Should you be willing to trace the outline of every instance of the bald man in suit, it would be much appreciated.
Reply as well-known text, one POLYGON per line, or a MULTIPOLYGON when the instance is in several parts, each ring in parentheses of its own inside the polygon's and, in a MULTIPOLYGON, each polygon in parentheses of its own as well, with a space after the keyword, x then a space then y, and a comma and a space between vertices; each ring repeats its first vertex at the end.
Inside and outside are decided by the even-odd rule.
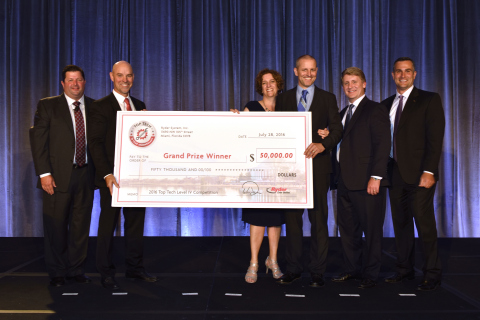
MULTIPOLYGON (((106 289, 113 290, 119 289, 115 276, 116 271, 113 261, 113 235, 122 208, 111 206, 113 186, 120 187, 113 174, 116 130, 116 119, 118 111, 138 111, 146 109, 145 104, 141 101, 130 96, 130 90, 133 85, 134 75, 131 65, 125 61, 120 61, 114 64, 110 77, 114 87, 113 92, 107 96, 94 102, 89 119, 91 127, 88 133, 88 141, 93 160, 97 169, 95 183, 100 188, 101 204, 101 210, 98 229, 96 263, 101 276, 101 283, 106 289)), ((144 247, 143 240, 145 213, 145 208, 123 208, 123 214, 125 219, 124 228, 126 247, 126 278, 134 280, 140 280, 148 282, 156 282, 158 278, 145 272, 143 264, 143 253, 144 247)))

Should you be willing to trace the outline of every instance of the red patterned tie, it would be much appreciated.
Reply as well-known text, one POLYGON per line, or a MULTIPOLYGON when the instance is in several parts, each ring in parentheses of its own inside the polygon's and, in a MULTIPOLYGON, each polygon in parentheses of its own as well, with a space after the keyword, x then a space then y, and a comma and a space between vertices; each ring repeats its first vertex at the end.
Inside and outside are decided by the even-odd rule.
POLYGON ((129 100, 128 98, 125 98, 125 101, 124 101, 126 105, 126 111, 132 111, 129 100))
POLYGON ((76 135, 76 148, 75 157, 76 163, 80 168, 85 164, 86 160, 86 154, 85 131, 85 125, 83 116, 82 112, 79 107, 81 102, 76 101, 72 104, 75 106, 74 113, 75 117, 76 135))

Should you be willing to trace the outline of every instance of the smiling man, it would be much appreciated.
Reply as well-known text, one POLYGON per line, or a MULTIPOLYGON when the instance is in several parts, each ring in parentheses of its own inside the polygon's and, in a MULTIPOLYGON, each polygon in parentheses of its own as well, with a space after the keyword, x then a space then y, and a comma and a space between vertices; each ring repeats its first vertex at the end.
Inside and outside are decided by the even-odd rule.
POLYGON ((70 278, 79 283, 88 283, 92 281, 85 274, 84 265, 86 259, 91 216, 94 194, 94 169, 91 159, 86 147, 86 129, 89 123, 85 121, 94 99, 84 96, 85 82, 84 72, 80 67, 73 65, 67 65, 62 72, 63 79, 61 83, 64 91, 61 95, 40 100, 35 114, 34 125, 30 130, 30 142, 36 172, 39 177, 39 181, 37 187, 43 189, 43 219, 44 231, 45 259, 52 286, 58 287, 65 284, 65 277, 70 278))
MULTIPOLYGON (((88 141, 93 160, 96 166, 96 176, 95 183, 99 187, 101 198, 100 202, 101 208, 98 230, 96 260, 97 268, 101 276, 101 282, 104 287, 111 290, 120 289, 115 279, 115 267, 112 260, 113 250, 113 236, 118 220, 121 208, 111 206, 113 186, 120 187, 113 174, 116 130, 116 117, 118 111, 136 111, 145 110, 145 104, 141 101, 130 96, 130 91, 134 81, 134 74, 131 65, 125 61, 119 61, 113 65, 110 77, 114 88, 112 93, 105 97, 94 102, 89 119, 91 127, 88 133, 88 141)), ((145 214, 145 208, 123 208, 123 213, 125 220, 124 227, 126 254, 126 278, 152 282, 156 282, 157 278, 146 273, 143 266, 143 238, 145 214)))
POLYGON ((332 154, 335 171, 333 188, 337 186, 337 216, 344 256, 345 270, 340 276, 331 279, 336 282, 341 282, 356 278, 362 278, 359 288, 364 289, 374 287, 381 267, 381 248, 385 210, 386 189, 387 181, 386 177, 390 148, 390 124, 388 114, 384 106, 368 99, 365 94, 366 79, 362 70, 355 67, 349 67, 342 72, 342 86, 350 104, 341 111, 342 123, 344 128, 343 137, 336 151, 332 154), (361 234, 365 234, 365 245, 364 247, 361 234))
MULTIPOLYGON (((294 72, 298 79, 298 86, 278 96, 276 104, 276 111, 312 112, 312 142, 307 148, 304 153, 307 158, 313 158, 314 209, 308 209, 308 215, 311 225, 311 240, 309 270, 311 274, 310 287, 320 287, 324 285, 324 277, 328 247, 328 227, 327 223, 328 217, 327 194, 329 186, 331 169, 330 152, 340 140, 342 135, 342 127, 335 95, 320 89, 314 85, 318 69, 316 61, 311 55, 303 55, 297 59, 294 72), (317 129, 324 129, 328 127, 331 133, 323 140, 317 133, 317 129)), ((300 278, 303 268, 302 260, 303 224, 303 217, 304 209, 290 209, 285 212, 287 247, 286 253, 287 265, 287 271, 279 280, 279 284, 289 284, 300 278)))
POLYGON ((390 200, 397 252, 397 272, 392 276, 384 280, 389 283, 399 283, 405 279, 410 280, 414 279, 415 250, 414 219, 418 232, 424 257, 423 266, 423 281, 416 289, 423 291, 435 290, 441 283, 441 263, 438 255, 436 222, 435 218, 433 200, 439 173, 438 167, 442 149, 445 126, 444 112, 439 94, 418 89, 413 84, 417 74, 413 60, 407 57, 403 57, 396 60, 393 67, 392 77, 396 85, 397 90, 396 94, 383 101, 390 114, 392 147, 390 155, 389 172, 391 183, 389 191, 390 200))

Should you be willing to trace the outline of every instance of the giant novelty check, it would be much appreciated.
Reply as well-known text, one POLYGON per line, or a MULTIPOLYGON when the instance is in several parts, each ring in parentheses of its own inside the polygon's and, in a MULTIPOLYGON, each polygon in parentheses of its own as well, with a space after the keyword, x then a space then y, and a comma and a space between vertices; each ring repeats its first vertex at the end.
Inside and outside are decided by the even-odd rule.
POLYGON ((288 208, 313 208, 312 161, 302 154, 311 141, 311 113, 283 112, 274 113, 246 112, 236 114, 229 112, 141 112, 118 112, 114 174, 120 186, 114 189, 112 205, 119 207, 183 207, 288 208))

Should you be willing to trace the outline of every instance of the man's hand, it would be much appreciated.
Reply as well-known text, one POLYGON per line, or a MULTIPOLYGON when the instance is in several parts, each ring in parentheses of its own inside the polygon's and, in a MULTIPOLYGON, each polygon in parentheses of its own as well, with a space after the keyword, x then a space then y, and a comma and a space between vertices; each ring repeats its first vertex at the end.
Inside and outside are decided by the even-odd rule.
POLYGON ((105 180, 106 184, 110 191, 111 195, 113 195, 113 185, 114 185, 118 188, 120 188, 117 182, 115 176, 114 178, 113 174, 109 174, 109 175, 105 177, 105 180))
POLYGON ((42 189, 50 195, 53 195, 54 193, 54 188, 56 188, 56 185, 54 179, 52 175, 48 175, 44 177, 43 177, 39 180, 41 180, 42 189))
POLYGON ((230 109, 231 112, 235 113, 240 114, 240 111, 236 109, 230 109))
POLYGON ((317 131, 319 136, 323 137, 322 138, 322 139, 326 138, 329 134, 329 130, 326 128, 324 129, 320 129, 317 131))
POLYGON ((370 177, 367 187, 367 193, 371 195, 377 195, 379 192, 381 180, 376 180, 372 177, 370 177))
POLYGON ((425 172, 421 175, 420 180, 419 187, 430 188, 434 185, 436 181, 435 180, 434 175, 433 175, 429 173, 425 172))
POLYGON ((322 153, 325 149, 325 148, 322 143, 311 143, 307 148, 304 153, 304 154, 306 157, 307 158, 314 158, 317 154, 322 153))

